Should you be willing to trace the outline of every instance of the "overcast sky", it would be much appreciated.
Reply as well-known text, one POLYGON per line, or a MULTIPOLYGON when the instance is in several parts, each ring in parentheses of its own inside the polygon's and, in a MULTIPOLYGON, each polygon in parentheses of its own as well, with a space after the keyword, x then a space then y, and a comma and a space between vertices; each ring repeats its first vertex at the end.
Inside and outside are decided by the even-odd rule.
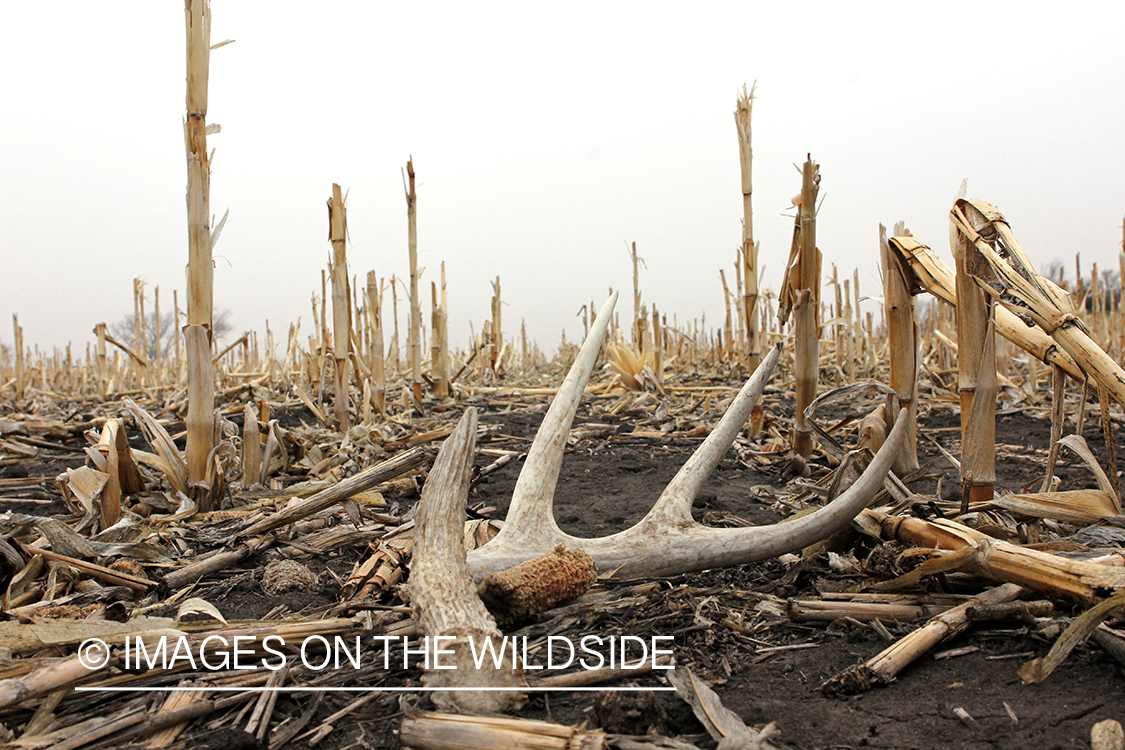
MULTIPOLYGON (((1042 267, 1054 259, 1117 268, 1125 207, 1125 4, 1079 3, 1049 14, 1024 3, 934 4, 708 2, 696 8, 645 3, 261 2, 214 0, 212 41, 237 40, 212 53, 208 121, 223 126, 213 137, 212 213, 231 216, 216 249, 215 307, 230 309, 236 333, 270 323, 279 338, 300 317, 304 339, 328 254, 326 200, 335 181, 348 191, 351 274, 408 275, 403 167, 412 154, 418 178, 419 241, 425 303, 442 261, 447 268, 451 334, 461 346, 489 315, 490 279, 502 277, 505 334, 516 335, 521 317, 542 348, 553 352, 564 327, 572 340, 581 335, 580 306, 632 285, 626 243, 637 242, 644 300, 682 323, 705 314, 709 323, 722 321, 721 267, 731 271, 742 235, 738 151, 733 112, 741 84, 758 82, 753 118, 755 228, 768 287, 777 290, 791 235, 790 200, 801 188, 795 165, 811 153, 822 174, 818 238, 826 271, 860 269, 862 293, 878 296, 877 226, 904 220, 916 236, 948 259, 947 214, 960 182, 1004 212, 1029 255, 1042 267)), ((73 341, 80 356, 95 324, 131 314, 134 276, 160 287, 162 309, 170 311, 173 288, 183 293, 187 246, 183 134, 185 60, 182 1, 8 3, 0 82, 0 342, 12 342, 11 316, 18 313, 27 344, 47 351, 73 341)))

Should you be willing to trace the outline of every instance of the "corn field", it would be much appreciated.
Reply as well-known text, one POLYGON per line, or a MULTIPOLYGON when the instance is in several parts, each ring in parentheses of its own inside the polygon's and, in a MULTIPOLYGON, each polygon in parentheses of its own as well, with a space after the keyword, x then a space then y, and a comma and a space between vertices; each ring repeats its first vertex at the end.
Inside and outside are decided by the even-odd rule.
MULTIPOLYGON (((871 227, 870 257, 879 257, 882 288, 861 290, 859 269, 839 267, 817 244, 817 207, 832 174, 806 154, 794 184, 792 245, 765 250, 786 260, 779 289, 764 286, 753 226, 752 89, 741 88, 734 110, 743 203, 741 243, 714 276, 726 312, 720 321, 668 319, 671 301, 642 296, 643 245, 627 244, 633 288, 610 290, 609 300, 576 300, 584 337, 541 348, 504 301, 501 275, 479 302, 486 320, 449 321, 448 294, 468 295, 442 262, 422 281, 416 237, 428 220, 413 156, 402 167, 410 278, 386 277, 349 259, 347 186, 327 184, 327 264, 310 286, 311 324, 281 323, 217 344, 212 255, 226 218, 212 226, 208 112, 210 21, 206 3, 188 0, 186 145, 189 270, 186 287, 169 295, 134 278, 132 335, 94 319, 85 351, 40 351, 12 319, 12 344, 0 353, 0 551, 5 586, 0 637, 0 738, 11 747, 192 746, 219 728, 237 729, 269 748, 366 743, 346 716, 378 709, 377 742, 414 747, 639 747, 624 735, 691 735, 683 723, 628 723, 659 708, 651 690, 672 690, 692 708, 696 741, 782 748, 793 725, 747 722, 722 706, 738 696, 706 685, 741 681, 741 666, 822 643, 793 641, 797 632, 860 629, 888 644, 820 681, 818 701, 898 687, 891 684, 940 643, 997 620, 1020 622, 1037 647, 1019 657, 1011 682, 1042 687, 1068 660, 1104 661, 1119 697, 1125 656, 1125 562, 1116 433, 1125 415, 1125 252, 1114 270, 1044 264, 1052 249, 1024 248, 999 206, 961 193, 950 202, 948 241, 914 236, 904 224, 871 227), (564 483, 586 481, 560 467, 578 456, 625 464, 643 453, 682 466, 653 503, 611 519, 583 510, 591 537, 563 531, 552 502, 564 483), (620 634, 659 633, 667 625, 677 632, 678 656, 632 672, 624 666, 536 674, 525 648, 600 627, 620 634), (267 643, 360 636, 383 638, 383 665, 318 673, 292 651, 269 651, 267 643), (577 691, 627 680, 651 691, 635 704, 605 694, 556 720, 529 696, 538 691, 577 691), (390 665, 419 638, 448 637, 458 669, 390 665), (468 660, 483 641, 515 633, 525 636, 523 655, 493 669, 468 660), (245 638, 254 668, 208 667, 216 639, 245 638), (185 645, 171 666, 130 661, 131 649, 172 636, 185 645), (739 512, 716 511, 715 470, 729 482, 756 477, 739 512), (246 617, 225 616, 240 585, 271 605, 246 617), (1043 423, 1045 439, 1011 435, 1011 415, 1043 423), (522 468, 502 499, 481 489, 522 468), (366 691, 334 704, 313 688, 366 691), (755 503, 788 520, 751 524, 755 503), (283 689, 317 695, 305 707, 284 702, 283 689), (466 347, 451 344, 450 327, 474 331, 466 347), (92 667, 85 648, 99 642, 107 658, 92 667), (1009 483, 1011 461, 1019 462, 1026 482, 1009 483)), ((1121 748, 1120 698, 1098 702, 1076 742, 1121 748)), ((966 700, 948 718, 972 732, 984 722, 966 700)), ((1012 745, 1035 741, 1011 729, 1012 745)))

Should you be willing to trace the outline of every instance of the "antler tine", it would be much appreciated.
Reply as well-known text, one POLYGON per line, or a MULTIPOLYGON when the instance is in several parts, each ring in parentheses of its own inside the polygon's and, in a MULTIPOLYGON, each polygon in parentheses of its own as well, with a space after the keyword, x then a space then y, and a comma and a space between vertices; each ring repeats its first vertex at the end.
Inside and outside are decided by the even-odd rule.
MULTIPOLYGON (((732 529, 707 527, 700 524, 642 523, 611 536, 582 540, 561 533, 557 540, 580 547, 593 558, 599 570, 623 578, 671 575, 768 559, 787 552, 798 550, 843 528, 875 497, 904 442, 907 421, 902 409, 882 447, 856 482, 828 505, 806 516, 768 526, 732 529)), ((480 580, 490 572, 507 568, 550 550, 550 545, 498 544, 500 537, 469 554, 468 563, 475 579, 480 580)))
POLYGON ((704 484, 728 450, 759 399, 766 384, 772 376, 778 360, 782 342, 778 342, 744 385, 714 430, 669 483, 654 506, 640 524, 688 524, 692 522, 691 511, 693 501, 704 484))
POLYGON ((555 538, 561 533, 553 517, 553 498, 570 428, 596 361, 618 294, 614 291, 603 305, 566 378, 556 394, 531 446, 515 487, 504 527, 497 540, 504 539, 512 541, 516 538, 531 543, 555 538))
POLYGON ((867 468, 852 486, 827 505, 803 517, 767 526, 744 528, 711 528, 695 523, 687 527, 665 527, 661 529, 643 529, 638 525, 620 534, 595 540, 585 548, 601 570, 617 570, 618 577, 660 576, 728 566, 767 559, 802 548, 827 537, 845 527, 876 495, 905 441, 906 410, 902 410, 884 443, 867 468), (652 552, 648 555, 637 548, 646 544, 652 552))
POLYGON ((517 688, 527 686, 521 671, 513 664, 485 664, 482 670, 472 657, 486 640, 500 638, 499 630, 476 592, 466 560, 464 541, 464 519, 474 456, 477 420, 476 410, 470 407, 440 449, 422 493, 416 512, 415 548, 411 565, 410 586, 415 623, 428 644, 439 638, 448 639, 448 648, 442 652, 452 657, 447 668, 428 669, 422 680, 427 687, 438 689, 432 699, 443 710, 471 713, 482 713, 519 709, 526 696, 517 690, 444 691, 440 688, 473 686, 517 688))

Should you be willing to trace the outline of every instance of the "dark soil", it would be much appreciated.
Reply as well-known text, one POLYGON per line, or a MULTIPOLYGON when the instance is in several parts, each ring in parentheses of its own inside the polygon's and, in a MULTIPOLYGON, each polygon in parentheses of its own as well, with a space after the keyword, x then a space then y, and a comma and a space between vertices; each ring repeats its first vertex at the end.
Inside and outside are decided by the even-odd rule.
MULTIPOLYGON (((812 645, 759 655, 754 648, 698 632, 676 638, 678 661, 713 683, 724 704, 751 725, 779 724, 779 741, 793 748, 890 748, 1088 748, 1091 726, 1104 719, 1125 720, 1125 670, 1094 643, 1082 646, 1044 684, 1025 686, 1016 674, 1024 662, 1047 653, 1052 642, 1013 622, 974 629, 938 647, 936 653, 969 648, 967 655, 939 659, 927 654, 900 675, 896 683, 855 696, 831 699, 821 696, 820 685, 831 676, 880 652, 888 643, 871 629, 860 625, 813 628, 785 622, 772 629, 764 638, 779 645, 812 645), (710 657, 706 665, 692 658, 702 647, 710 657), (957 708, 963 709, 972 719, 958 718, 957 708)), ((580 536, 602 535, 623 529, 640 519, 699 441, 638 439, 625 437, 578 446, 567 453, 555 496, 555 516, 565 531, 580 536)), ((785 484, 786 459, 748 467, 730 452, 696 501, 696 517, 709 510, 727 511, 760 525, 778 520, 767 506, 751 497, 753 486, 785 484)), ((1017 493, 1027 482, 1043 478, 1051 423, 1016 412, 997 416, 997 488, 1017 493)), ((954 456, 960 456, 959 416, 946 411, 922 415, 919 456, 931 475, 911 486, 919 494, 934 494, 940 477, 943 500, 960 499, 959 475, 927 438, 933 437, 954 456)), ((780 583, 776 562, 770 561, 724 571, 689 576, 676 584, 706 588, 720 580, 785 597, 814 595, 816 575, 802 575, 791 585, 780 583)), ((566 723, 583 721, 598 698, 562 694, 530 704, 543 717, 566 723)), ((518 472, 512 467, 475 491, 471 500, 496 505, 501 516, 518 472)), ((1064 456, 1056 472, 1066 489, 1098 486, 1090 472, 1074 456, 1064 456)), ((539 420, 524 414, 490 415, 483 421, 500 421, 515 435, 539 420)), ((659 729, 668 735, 700 733, 701 726, 688 714, 659 729)), ((1084 437, 1098 456, 1104 458, 1104 440, 1096 421, 1088 419, 1084 437)), ((667 694, 657 694, 668 714, 675 715, 679 699, 667 694)), ((912 628, 890 631, 897 637, 912 628)))
MULTIPOLYGON (((1122 667, 1093 643, 1081 645, 1043 685, 1025 686, 1016 674, 1023 662, 1046 653, 1053 642, 1018 621, 977 626, 919 659, 891 685, 851 697, 825 698, 819 688, 827 678, 880 652, 888 643, 876 629, 853 621, 812 628, 777 615, 749 639, 722 624, 723 612, 739 615, 764 597, 812 596, 835 575, 823 559, 803 562, 796 574, 775 560, 655 582, 661 589, 652 611, 631 614, 642 635, 675 635, 676 662, 711 683, 725 705, 754 727, 775 721, 782 732, 774 739, 791 748, 1050 748, 1088 748, 1091 726, 1107 718, 1125 721, 1125 684, 1122 667), (645 619, 673 612, 688 607, 671 632, 656 631, 645 619)), ((563 530, 578 536, 608 535, 638 522, 701 439, 629 437, 633 419, 591 412, 587 403, 575 422, 615 423, 616 434, 579 442, 567 450, 555 495, 555 516, 563 530)), ((616 693, 560 692, 534 695, 519 716, 594 726, 625 734, 693 735, 700 746, 712 746, 686 705, 672 693, 616 693)), ((293 613, 322 610, 335 602, 336 577, 346 576, 361 551, 349 548, 342 553, 300 559, 321 577, 319 590, 273 597, 262 593, 259 572, 277 550, 250 559, 192 593, 208 599, 232 619, 259 618, 283 604, 293 613)), ((696 518, 720 511, 760 525, 777 521, 769 488, 781 488, 792 479, 787 458, 740 455, 732 449, 695 502, 696 518)), ((1048 421, 1012 412, 997 418, 997 488, 1014 492, 1043 474, 1050 432, 1048 421)), ((915 493, 959 500, 959 477, 929 439, 959 456, 958 416, 945 410, 922 414, 919 448, 926 475, 910 487, 915 493)), ((377 697, 339 721, 319 748, 397 747, 402 711, 397 694, 377 697)), ((495 425, 489 446, 525 450, 546 408, 490 408, 482 403, 481 425, 495 425)), ((469 507, 502 519, 522 462, 514 461, 473 486, 469 507)), ((195 723, 185 736, 186 747, 240 748, 248 736, 195 723)), ((1064 455, 1057 472, 1065 490, 1097 485, 1081 461, 1064 455)), ((361 696, 337 693, 318 696, 311 728, 361 696)), ((311 700, 303 694, 280 694, 274 718, 301 715, 311 700)), ((8 509, 42 516, 63 510, 60 504, 7 504, 8 509)), ((1104 441, 1093 419, 1083 433, 1098 456, 1104 456, 1104 441)), ((46 477, 79 464, 71 460, 31 468, 46 477)), ((417 684, 420 672, 379 677, 394 685, 417 684)), ((786 409, 776 397, 768 411, 783 421, 786 409)), ((650 675, 636 679, 635 684, 661 687, 663 680, 650 675)), ((891 624, 885 632, 896 639, 913 628, 891 624)), ((814 477, 829 470, 823 461, 813 464, 814 477)), ((402 500, 395 511, 407 513, 414 500, 402 500)), ((1057 601, 1064 614, 1078 612, 1057 601)), ((604 581, 602 589, 625 585, 604 581)), ((626 620, 613 623, 628 633, 626 620)))

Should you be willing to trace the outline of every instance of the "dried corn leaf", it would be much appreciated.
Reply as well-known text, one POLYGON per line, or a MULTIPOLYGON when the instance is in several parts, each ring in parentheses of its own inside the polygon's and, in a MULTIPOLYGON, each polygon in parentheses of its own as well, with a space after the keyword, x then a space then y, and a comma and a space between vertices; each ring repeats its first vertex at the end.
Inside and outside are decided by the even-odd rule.
POLYGON ((174 491, 187 493, 187 467, 183 457, 168 433, 162 425, 130 399, 126 398, 123 402, 124 408, 135 420, 146 440, 163 462, 158 468, 165 473, 174 491))
POLYGON ((94 468, 84 466, 76 469, 66 469, 66 482, 59 481, 64 499, 77 501, 88 514, 96 515, 96 501, 109 479, 109 475, 94 468))
POLYGON ((1116 498, 1115 489, 1113 484, 1100 465, 1090 449, 1084 438, 1076 434, 1071 434, 1058 441, 1058 445, 1070 448, 1081 457, 1094 475, 1101 490, 1113 496, 1116 515, 1121 513, 1120 505, 1116 498))
POLYGON ((1046 657, 1033 659, 1020 669, 1019 674, 1025 685, 1043 682, 1077 645, 1089 635, 1104 620, 1115 610, 1125 605, 1125 591, 1122 591, 1092 607, 1073 621, 1058 639, 1046 657))
POLYGON ((186 600, 181 603, 177 610, 175 621, 179 623, 186 614, 204 614, 213 618, 225 624, 229 624, 216 606, 203 599, 198 597, 194 597, 186 600))
POLYGON ((43 557, 34 554, 10 581, 5 593, 4 602, 4 610, 9 609, 27 593, 32 590, 45 565, 45 561, 43 557))
POLYGON ((769 738, 779 731, 775 723, 771 723, 759 730, 747 726, 738 715, 723 705, 717 694, 701 681, 685 666, 666 672, 667 679, 676 689, 678 696, 690 705, 695 715, 721 750, 767 750, 778 747, 769 742, 769 738))
POLYGON ((989 505, 974 507, 980 510, 1000 508, 1024 517, 1042 519, 1050 519, 1075 524, 1094 524, 1104 519, 1119 515, 1112 494, 1101 490, 1084 489, 1071 491, 1047 493, 1034 493, 998 496, 989 505))

